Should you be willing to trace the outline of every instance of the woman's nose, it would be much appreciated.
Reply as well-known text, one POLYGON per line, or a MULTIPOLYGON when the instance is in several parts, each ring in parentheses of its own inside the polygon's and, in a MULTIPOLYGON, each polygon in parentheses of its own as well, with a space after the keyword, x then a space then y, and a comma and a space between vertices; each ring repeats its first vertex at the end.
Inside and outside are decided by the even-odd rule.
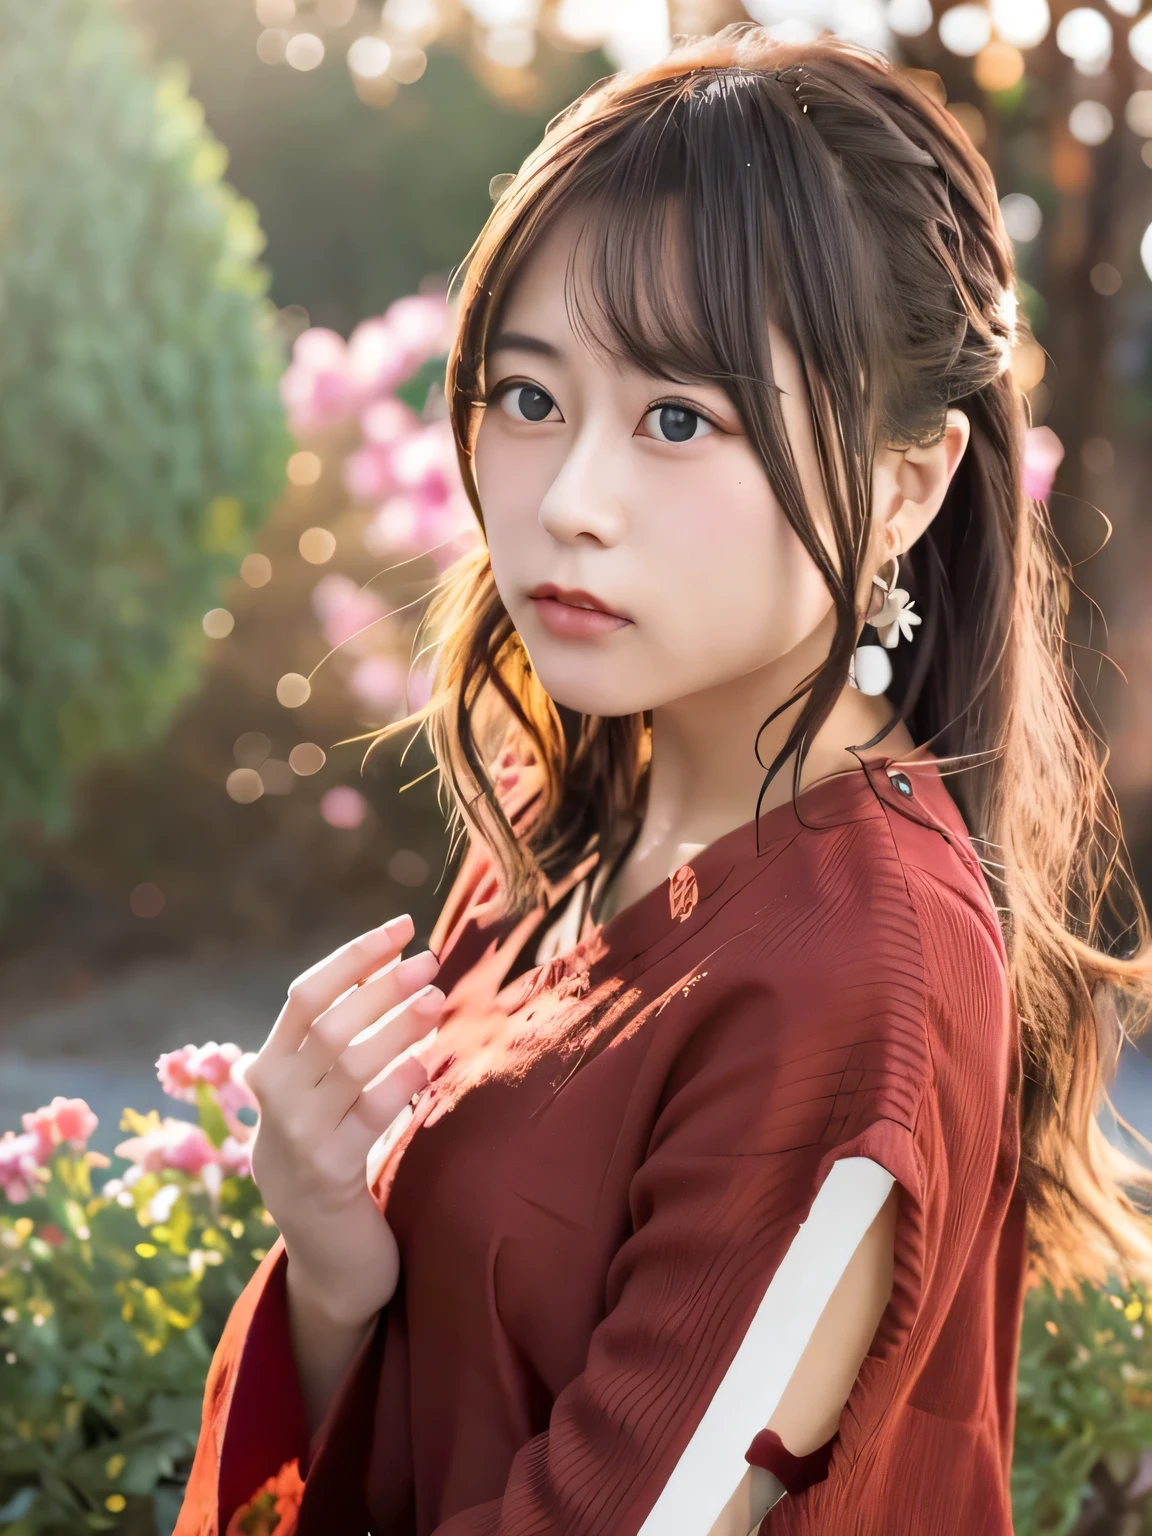
POLYGON ((541 502, 539 517, 542 527, 560 542, 571 543, 587 535, 608 548, 617 544, 624 534, 625 521, 621 487, 625 478, 612 445, 602 434, 585 430, 576 440, 541 502))

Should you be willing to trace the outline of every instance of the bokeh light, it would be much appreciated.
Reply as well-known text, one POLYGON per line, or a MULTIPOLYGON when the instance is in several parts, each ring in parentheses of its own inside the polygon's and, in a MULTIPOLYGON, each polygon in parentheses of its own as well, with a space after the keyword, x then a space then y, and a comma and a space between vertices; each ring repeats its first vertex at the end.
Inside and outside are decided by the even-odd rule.
POLYGON ((353 20, 357 9, 357 0, 318 0, 316 9, 319 20, 325 27, 340 28, 346 26, 353 20))
POLYGON ((528 27, 500 27, 486 33, 483 38, 482 49, 486 57, 499 67, 510 69, 523 69, 532 62, 536 51, 536 40, 534 31, 528 27))
POLYGON ((337 543, 335 536, 326 528, 315 526, 302 531, 298 541, 298 548, 301 555, 308 563, 316 565, 323 564, 330 560, 336 551, 337 543))
POLYGON ((155 883, 144 882, 134 887, 129 896, 129 907, 134 915, 141 918, 155 918, 163 912, 165 905, 165 897, 163 892, 155 883))
POLYGON ((1002 41, 1023 49, 1028 49, 1037 46, 1047 34, 1051 24, 1050 10, 1047 0, 991 0, 990 13, 997 34, 1002 41))
POLYGON ((205 634, 212 639, 219 640, 228 637, 234 629, 235 621, 233 614, 225 608, 215 608, 206 613, 202 620, 202 627, 205 634))
POLYGON ((255 11, 258 21, 266 28, 279 28, 286 27, 294 20, 296 13, 295 0, 256 0, 255 11))
POLYGON ((1040 383, 1044 376, 1047 366, 1047 358, 1043 348, 1032 338, 1026 337, 1013 348, 1011 363, 1012 376, 1021 390, 1027 394, 1040 383))
POLYGON ((430 868, 427 860, 417 851, 401 847, 388 860, 387 873, 394 882, 405 887, 413 888, 423 885, 429 876, 430 868))
POLYGON ((1152 138, 1152 90, 1143 89, 1132 92, 1125 105, 1125 121, 1130 130, 1142 138, 1152 138))
POLYGON ((1097 100, 1084 100, 1077 103, 1070 111, 1068 121, 1069 131, 1078 142, 1090 147, 1094 147, 1106 141, 1113 129, 1113 117, 1107 106, 1097 100))
POLYGON ((265 791, 259 772, 251 768, 237 768, 228 775, 225 786, 228 796, 234 801, 241 804, 250 804, 261 798, 265 791))
POLYGON ((280 678, 276 686, 276 698, 282 706, 292 709, 298 708, 307 702, 311 695, 311 685, 307 678, 298 673, 290 672, 280 678))
POLYGON ((987 137, 987 123, 985 117, 975 105, 967 102, 958 101, 948 104, 947 110, 968 136, 974 146, 978 149, 983 145, 987 137))
POLYGON ((950 7, 941 17, 938 26, 940 40, 949 51, 961 57, 976 56, 991 39, 992 25, 989 14, 982 5, 966 3, 950 7))
POLYGON ((270 795, 285 795, 291 793, 295 783, 295 775, 288 762, 283 760, 269 757, 260 766, 258 772, 265 792, 270 795))
POLYGON ((240 767, 257 768, 267 758, 271 750, 271 742, 268 736, 259 731, 250 731, 244 733, 235 740, 233 747, 233 758, 240 767))
POLYGON ((1116 266, 1108 262, 1101 262, 1094 265, 1089 274, 1089 280, 1093 290, 1105 297, 1109 297, 1119 292, 1123 282, 1122 274, 1116 266))
POLYGON ((319 803, 321 815, 326 823, 333 828, 349 830, 357 828, 364 822, 369 810, 367 802, 359 792, 349 786, 336 786, 324 793, 319 803))
POLYGON ((1152 14, 1151 12, 1133 25, 1128 35, 1128 44, 1131 55, 1136 63, 1142 68, 1152 72, 1152 14))
POLYGON ((1018 243, 1029 243, 1039 235, 1043 222, 1042 211, 1037 201, 1028 194, 1015 192, 1005 195, 999 202, 1006 229, 1011 239, 1018 243))
POLYGON ((1080 454, 1081 462, 1091 475, 1105 475, 1115 464, 1115 450, 1111 442, 1103 436, 1093 436, 1086 439, 1081 446, 1080 454))
POLYGON ((279 65, 285 62, 286 50, 290 35, 284 28, 269 28, 260 33, 256 45, 257 58, 266 64, 279 65))
POLYGON ((366 80, 376 79, 386 74, 392 57, 392 51, 386 40, 376 36, 366 35, 358 38, 350 45, 347 55, 348 66, 354 74, 366 80))
POLYGON ((292 771, 301 777, 312 776, 323 768, 327 760, 325 751, 317 744, 310 742, 302 742, 293 747, 289 754, 288 763, 292 771))
POLYGON ((302 450, 292 454, 287 461, 286 472, 288 480, 295 486, 306 487, 316 484, 320 479, 323 468, 322 460, 317 454, 308 450, 302 450))
POLYGON ((394 49, 388 69, 388 73, 391 79, 401 84, 411 84, 421 79, 427 69, 427 54, 420 48, 398 48, 394 49))
POLYGON ((322 63, 325 56, 325 46, 322 39, 314 33, 303 32, 293 35, 286 44, 285 59, 289 66, 299 71, 307 72, 316 68, 322 63))
POLYGON ((1002 41, 993 41, 986 45, 975 58, 974 77, 981 89, 990 92, 1006 91, 1016 86, 1025 74, 1025 60, 1019 48, 1002 41))
POLYGON ((886 12, 886 22, 896 35, 911 37, 921 36, 931 28, 933 21, 933 12, 930 0, 889 0, 886 12))
POLYGON ((1072 60, 1082 72, 1096 73, 1105 68, 1110 58, 1112 46, 1112 25, 1101 12, 1091 7, 1079 6, 1067 12, 1058 23, 1056 31, 1056 44, 1061 53, 1072 60))
POLYGON ((240 568, 240 576, 248 586, 258 589, 268 584, 272 578, 272 565, 270 559, 262 553, 251 553, 243 559, 240 568))

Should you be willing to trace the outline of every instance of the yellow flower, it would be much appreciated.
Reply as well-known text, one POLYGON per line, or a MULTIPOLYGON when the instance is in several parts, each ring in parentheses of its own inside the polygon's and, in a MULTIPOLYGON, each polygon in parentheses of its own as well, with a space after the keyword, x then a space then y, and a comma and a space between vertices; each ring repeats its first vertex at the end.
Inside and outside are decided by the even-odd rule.
POLYGON ((126 1457, 122 1454, 116 1454, 107 1459, 105 1466, 106 1475, 113 1480, 117 1479, 124 1470, 126 1463, 126 1457))
POLYGON ((106 1509, 113 1513, 120 1513, 125 1509, 127 1501, 122 1494, 116 1493, 108 1496, 104 1502, 106 1509))

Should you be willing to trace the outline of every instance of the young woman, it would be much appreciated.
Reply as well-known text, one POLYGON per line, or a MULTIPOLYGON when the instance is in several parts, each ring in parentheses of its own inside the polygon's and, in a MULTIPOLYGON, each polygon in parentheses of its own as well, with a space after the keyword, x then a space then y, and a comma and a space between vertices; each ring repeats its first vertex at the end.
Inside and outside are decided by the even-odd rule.
POLYGON ((1016 329, 1011 256, 989 172, 953 119, 879 59, 831 40, 796 48, 736 29, 594 89, 558 120, 499 201, 468 262, 447 389, 464 473, 486 540, 436 599, 437 691, 422 715, 470 846, 427 952, 399 960, 414 926, 399 916, 301 977, 250 1074, 261 1108, 254 1173, 282 1236, 236 1307, 214 1362, 180 1536, 255 1529, 257 1491, 301 1532, 396 1536, 744 1536, 748 1533, 1008 1535, 1014 1369, 1026 1259, 1055 1279, 1150 1270, 1149 1235, 1094 1121, 1123 995, 1143 997, 1143 916, 1121 869, 1116 814, 1064 667, 1061 580, 1043 514, 1020 490, 1024 409, 1008 365, 1016 329))

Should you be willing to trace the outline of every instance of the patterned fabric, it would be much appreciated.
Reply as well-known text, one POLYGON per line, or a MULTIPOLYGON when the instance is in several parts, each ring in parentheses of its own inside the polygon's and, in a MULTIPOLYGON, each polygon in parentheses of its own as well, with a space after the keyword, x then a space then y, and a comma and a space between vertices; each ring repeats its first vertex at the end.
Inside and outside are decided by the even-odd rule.
POLYGON ((666 883, 581 936, 577 951, 516 974, 542 916, 503 920, 494 865, 477 847, 469 852, 433 937, 449 996, 444 1023, 427 1058, 432 1080, 387 1150, 376 1188, 403 1255, 401 1285, 354 1364, 307 1458, 287 1328, 282 1250, 274 1248, 238 1304, 212 1366, 200 1446, 177 1536, 218 1536, 251 1492, 294 1456, 306 1470, 297 1536, 636 1536, 694 1433, 831 1166, 844 1157, 869 1157, 899 1184, 895 1290, 841 1419, 824 1478, 772 1507, 761 1536, 1011 1535, 1008 1480, 1024 1255, 1023 1207, 1017 1198, 1019 1054, 998 921, 959 816, 931 764, 907 768, 908 796, 877 762, 823 782, 759 820, 727 834, 690 860, 696 892, 687 912, 666 883))

